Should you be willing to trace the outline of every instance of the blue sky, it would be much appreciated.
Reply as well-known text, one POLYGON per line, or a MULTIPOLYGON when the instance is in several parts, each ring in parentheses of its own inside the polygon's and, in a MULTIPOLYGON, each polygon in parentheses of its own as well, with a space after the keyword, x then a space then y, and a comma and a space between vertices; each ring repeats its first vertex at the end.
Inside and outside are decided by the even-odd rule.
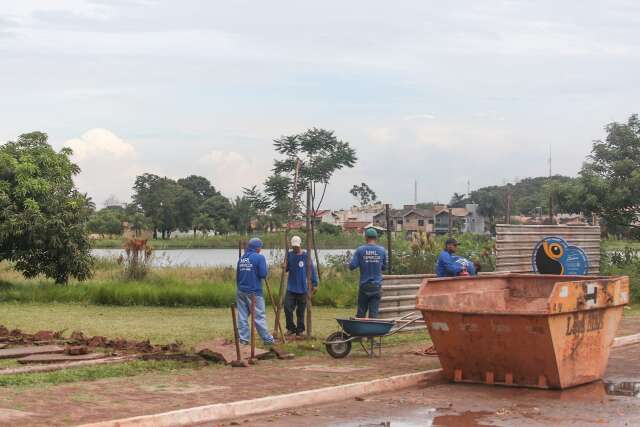
POLYGON ((420 200, 447 201, 453 192, 466 192, 468 179, 474 188, 547 173, 547 155, 551 145, 554 172, 575 176, 594 139, 603 138, 603 126, 640 110, 640 7, 634 1, 489 1, 485 2, 383 1, 318 2, 280 1, 59 0, 55 1, 9 0, 0 3, 0 118, 0 142, 34 129, 48 132, 54 147, 71 146, 83 171, 76 183, 100 205, 110 194, 127 201, 135 174, 150 172, 177 178, 192 173, 205 175, 228 196, 238 195, 242 187, 261 183, 268 174, 273 161, 272 139, 314 126, 331 129, 356 148, 359 159, 356 168, 336 174, 326 201, 330 207, 349 206, 353 201, 347 189, 365 180, 385 202, 400 204, 413 200, 413 180, 418 179, 420 200))

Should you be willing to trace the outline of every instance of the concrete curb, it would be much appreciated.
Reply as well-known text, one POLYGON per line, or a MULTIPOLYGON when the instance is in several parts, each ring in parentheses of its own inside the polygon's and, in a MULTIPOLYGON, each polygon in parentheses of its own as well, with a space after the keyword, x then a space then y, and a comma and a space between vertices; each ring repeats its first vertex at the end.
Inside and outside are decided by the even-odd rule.
POLYGON ((615 338, 613 342, 612 347, 613 348, 629 345, 640 343, 640 333, 636 334, 635 334, 623 336, 615 338))
POLYGON ((184 409, 157 414, 87 424, 81 427, 155 427, 186 426, 201 423, 208 423, 222 420, 255 415, 305 406, 329 403, 351 399, 356 397, 393 391, 433 382, 440 378, 441 368, 416 373, 401 375, 369 381, 322 388, 287 394, 233 402, 208 405, 184 409))

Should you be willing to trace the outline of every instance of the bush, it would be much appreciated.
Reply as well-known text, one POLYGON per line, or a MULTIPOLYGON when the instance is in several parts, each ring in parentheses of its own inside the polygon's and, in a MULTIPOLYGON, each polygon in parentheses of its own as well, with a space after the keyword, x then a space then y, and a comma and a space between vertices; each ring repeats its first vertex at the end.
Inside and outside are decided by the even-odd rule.
POLYGON ((342 230, 340 226, 334 225, 328 223, 320 222, 320 223, 317 227, 317 231, 322 234, 334 235, 336 236, 341 234, 342 230))
POLYGON ((601 251, 600 268, 601 273, 605 275, 618 276, 622 275, 629 276, 630 284, 630 299, 632 303, 640 302, 640 251, 634 248, 626 247, 623 250, 610 252, 601 251))

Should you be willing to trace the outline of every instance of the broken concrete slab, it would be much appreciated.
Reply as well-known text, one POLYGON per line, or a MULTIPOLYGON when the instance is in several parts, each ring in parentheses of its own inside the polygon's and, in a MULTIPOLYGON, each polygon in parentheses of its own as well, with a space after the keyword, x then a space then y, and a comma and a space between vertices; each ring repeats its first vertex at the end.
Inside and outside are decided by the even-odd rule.
MULTIPOLYGON (((197 344, 194 349, 197 354, 208 360, 228 364, 237 358, 235 346, 233 342, 223 338, 220 338, 198 344, 197 344)), ((255 348, 255 357, 258 359, 263 359, 271 356, 271 352, 260 348, 255 348)), ((241 352, 241 359, 246 360, 250 358, 251 355, 250 346, 244 345, 240 346, 241 352)))
POLYGON ((8 345, 8 343, 0 343, 0 349, 3 349, 7 347, 8 345))
POLYGON ((126 356, 107 357, 102 359, 78 361, 67 362, 35 365, 31 365, 17 368, 10 368, 0 369, 0 376, 28 373, 41 372, 48 372, 78 367, 90 366, 121 363, 127 362, 140 359, 135 355, 128 355, 126 356))
POLYGON ((18 363, 23 364, 42 364, 53 363, 70 362, 92 360, 101 359, 107 357, 107 355, 103 353, 92 353, 88 354, 78 355, 56 354, 41 354, 28 356, 17 360, 18 363))
POLYGON ((32 355, 44 354, 48 354, 63 353, 65 348, 60 346, 54 345, 45 345, 43 346, 26 346, 3 349, 0 350, 0 359, 20 358, 32 355))

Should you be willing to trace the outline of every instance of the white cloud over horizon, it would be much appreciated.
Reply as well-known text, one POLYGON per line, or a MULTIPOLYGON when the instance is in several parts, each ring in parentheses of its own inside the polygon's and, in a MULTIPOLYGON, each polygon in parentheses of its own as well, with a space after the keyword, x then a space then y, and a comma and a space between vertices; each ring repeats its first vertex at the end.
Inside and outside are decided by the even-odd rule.
POLYGON ((640 4, 629 0, 600 1, 531 1, 445 2, 409 0, 404 2, 365 1, 312 3, 289 0, 268 3, 249 0, 228 3, 160 0, 24 0, 0 4, 0 47, 4 66, 0 81, 0 142, 35 129, 47 132, 56 147, 69 146, 82 169, 77 184, 100 204, 110 194, 127 201, 136 174, 148 172, 176 178, 196 173, 204 176, 231 198, 244 187, 261 184, 270 172, 274 155, 271 140, 316 126, 331 129, 355 147, 359 160, 355 168, 336 173, 326 205, 337 208, 354 202, 347 191, 354 183, 367 182, 383 200, 398 204, 412 200, 414 178, 419 181, 420 199, 446 201, 453 192, 465 192, 468 179, 474 188, 520 177, 546 174, 546 156, 551 145, 555 172, 574 175, 608 121, 624 121, 640 108, 640 4))

